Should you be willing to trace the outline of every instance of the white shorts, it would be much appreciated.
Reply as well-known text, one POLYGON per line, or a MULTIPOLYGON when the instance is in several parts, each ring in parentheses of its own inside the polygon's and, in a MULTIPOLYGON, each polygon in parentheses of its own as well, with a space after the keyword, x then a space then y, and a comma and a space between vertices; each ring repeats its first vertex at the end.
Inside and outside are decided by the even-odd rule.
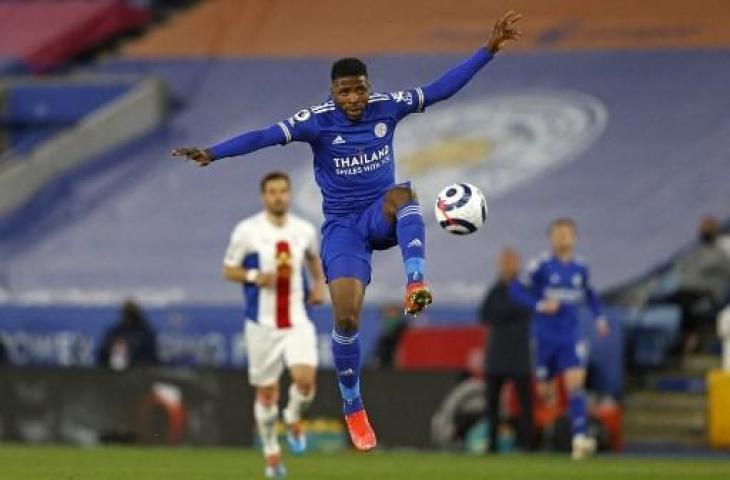
POLYGON ((261 325, 253 321, 246 321, 245 336, 248 360, 249 383, 254 386, 269 386, 277 383, 285 367, 289 368, 298 365, 303 365, 316 367, 318 363, 317 342, 316 330, 314 325, 310 322, 285 329, 279 329, 261 325))

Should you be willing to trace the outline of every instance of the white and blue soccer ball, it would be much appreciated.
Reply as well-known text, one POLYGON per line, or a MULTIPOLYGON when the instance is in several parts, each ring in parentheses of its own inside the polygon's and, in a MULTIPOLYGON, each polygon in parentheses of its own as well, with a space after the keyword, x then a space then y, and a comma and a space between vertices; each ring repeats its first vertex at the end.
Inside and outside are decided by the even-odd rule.
POLYGON ((466 235, 475 232, 486 220, 488 209, 486 201, 480 189, 469 183, 457 183, 448 186, 439 192, 435 206, 435 214, 438 224, 447 232, 458 235, 466 235))

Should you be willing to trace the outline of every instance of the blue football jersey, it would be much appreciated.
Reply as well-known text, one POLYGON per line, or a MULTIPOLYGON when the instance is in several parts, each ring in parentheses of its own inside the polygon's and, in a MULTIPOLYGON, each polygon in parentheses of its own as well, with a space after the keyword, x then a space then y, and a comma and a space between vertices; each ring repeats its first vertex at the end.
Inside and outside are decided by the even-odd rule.
POLYGON ((589 270, 585 262, 579 259, 575 259, 565 262, 550 254, 543 254, 540 258, 533 260, 520 280, 513 284, 512 293, 518 300, 534 309, 542 299, 553 299, 559 301, 561 306, 557 313, 552 315, 536 312, 534 318, 534 327, 536 335, 551 337, 577 336, 579 327, 578 310, 581 305, 587 304, 596 318, 601 315, 601 306, 596 294, 590 284, 589 270))
POLYGON ((368 105, 361 119, 353 122, 329 100, 323 104, 302 110, 282 121, 260 130, 249 131, 206 149, 212 160, 248 154, 263 148, 296 141, 310 143, 314 156, 315 178, 323 194, 323 210, 326 217, 361 214, 395 184, 393 137, 397 123, 411 113, 423 111, 426 107, 449 98, 465 86, 473 76, 493 58, 493 53, 482 46, 469 57, 443 74, 431 83, 415 89, 394 92, 389 94, 377 93, 370 95, 368 105))
POLYGON ((326 216, 334 216, 361 213, 395 183, 393 137, 397 123, 409 114, 423 111, 425 106, 423 89, 418 88, 389 94, 377 93, 370 95, 369 104, 361 120, 353 122, 330 101, 298 112, 287 119, 277 123, 283 132, 287 143, 296 141, 309 143, 313 152, 315 179, 323 194, 323 210, 326 216))

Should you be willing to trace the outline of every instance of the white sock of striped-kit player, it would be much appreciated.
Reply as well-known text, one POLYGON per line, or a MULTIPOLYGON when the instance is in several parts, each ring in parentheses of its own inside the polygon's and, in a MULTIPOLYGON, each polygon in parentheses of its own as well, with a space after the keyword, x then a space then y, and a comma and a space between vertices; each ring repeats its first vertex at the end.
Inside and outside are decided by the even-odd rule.
POLYGON ((257 399, 254 404, 254 416, 258 434, 262 444, 262 450, 265 457, 269 457, 273 455, 280 455, 281 450, 276 433, 276 423, 279 417, 279 410, 278 405, 274 402, 270 404, 264 404, 261 400, 257 399))
POLYGON ((299 422, 301 419, 303 412, 305 412, 313 402, 315 395, 315 391, 313 387, 307 394, 302 393, 296 385, 292 384, 289 388, 288 399, 287 405, 283 412, 284 422, 288 425, 299 422))

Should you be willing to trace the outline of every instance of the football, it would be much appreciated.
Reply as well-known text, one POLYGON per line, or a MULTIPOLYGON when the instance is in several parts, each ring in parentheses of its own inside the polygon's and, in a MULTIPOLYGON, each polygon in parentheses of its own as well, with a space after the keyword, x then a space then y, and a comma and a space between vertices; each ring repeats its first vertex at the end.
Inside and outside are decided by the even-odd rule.
POLYGON ((447 186, 439 193, 435 205, 435 214, 438 224, 447 232, 458 235, 464 235, 473 233, 485 222, 488 210, 486 200, 478 187, 467 183, 458 183, 447 186))

